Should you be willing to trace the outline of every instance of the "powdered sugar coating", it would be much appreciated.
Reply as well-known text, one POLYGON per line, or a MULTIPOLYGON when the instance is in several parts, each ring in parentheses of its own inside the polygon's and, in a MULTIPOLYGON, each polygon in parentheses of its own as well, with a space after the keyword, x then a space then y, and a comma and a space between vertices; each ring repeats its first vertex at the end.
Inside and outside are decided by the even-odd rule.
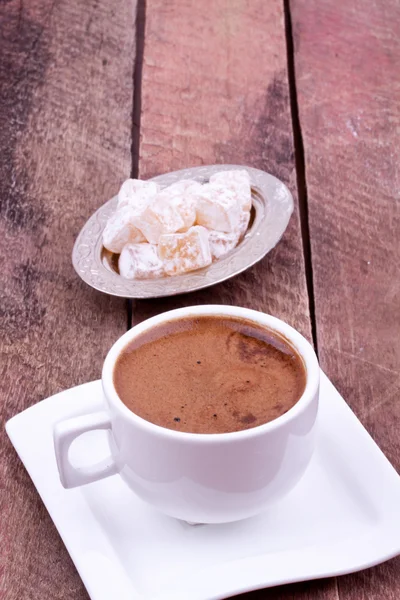
POLYGON ((239 229, 238 231, 239 235, 239 239, 244 236, 247 230, 249 224, 250 218, 250 212, 248 211, 242 211, 240 218, 239 225, 239 229))
POLYGON ((185 193, 189 191, 193 192, 202 188, 202 184, 192 179, 184 179, 162 189, 162 191, 167 191, 173 194, 181 194, 185 193))
POLYGON ((198 226, 193 226, 187 232, 162 235, 159 240, 158 249, 158 254, 161 260, 163 260, 165 271, 168 275, 176 275, 198 269, 209 265, 212 261, 208 236, 208 232, 204 227, 198 226))
POLYGON ((210 183, 202 186, 197 196, 197 223, 209 229, 230 233, 238 230, 240 219, 241 209, 237 194, 235 191, 226 188, 217 183, 210 183))
POLYGON ((157 196, 155 200, 139 215, 134 220, 135 225, 144 235, 148 242, 157 244, 162 234, 173 233, 184 227, 184 221, 179 212, 172 202, 165 202, 164 199, 157 196))
POLYGON ((193 180, 183 180, 163 189, 158 195, 155 202, 158 204, 163 203, 161 204, 172 206, 179 214, 183 222, 183 226, 176 231, 180 232, 185 231, 188 229, 195 223, 196 217, 197 192, 201 189, 202 185, 193 180))
POLYGON ((227 233, 213 230, 209 230, 209 242, 211 254, 213 259, 218 259, 220 258, 235 248, 239 240, 240 235, 236 232, 232 233, 227 233))
POLYGON ((215 261, 234 249, 247 230, 250 218, 250 212, 246 211, 242 211, 240 218, 239 226, 237 231, 229 233, 213 230, 209 230, 209 241, 212 257, 215 261))
POLYGON ((118 264, 121 276, 127 279, 140 279, 157 278, 162 277, 164 273, 164 269, 162 261, 158 258, 157 246, 149 243, 142 243, 138 244, 128 244, 124 246, 120 255, 118 264))
POLYGON ((237 194, 240 205, 244 211, 249 211, 252 203, 250 177, 246 170, 227 170, 216 173, 210 177, 210 182, 216 184, 223 186, 233 191, 237 194))
POLYGON ((121 186, 118 195, 118 201, 117 210, 125 206, 130 206, 141 212, 155 197, 160 190, 160 186, 156 183, 151 181, 146 181, 135 179, 127 179, 121 186))
POLYGON ((130 243, 138 243, 146 241, 142 233, 134 224, 134 219, 137 213, 129 206, 125 206, 114 213, 109 219, 103 232, 103 245, 110 251, 116 253, 120 253, 125 244, 130 243))
POLYGON ((130 279, 155 278, 165 274, 174 275, 191 271, 208 265, 233 250, 247 230, 250 217, 251 191, 248 173, 243 170, 215 172, 210 179, 210 183, 202 184, 194 180, 180 180, 162 189, 156 182, 127 179, 120 188, 116 213, 110 217, 103 233, 103 245, 111 251, 121 255, 119 259, 121 276, 130 279))

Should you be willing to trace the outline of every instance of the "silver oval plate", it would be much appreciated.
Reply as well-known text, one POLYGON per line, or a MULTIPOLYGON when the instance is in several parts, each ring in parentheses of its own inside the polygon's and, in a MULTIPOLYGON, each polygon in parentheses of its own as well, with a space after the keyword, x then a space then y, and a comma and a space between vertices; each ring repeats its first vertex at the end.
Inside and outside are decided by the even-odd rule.
POLYGON ((223 170, 246 169, 250 175, 252 191, 252 215, 247 232, 236 248, 210 266, 182 275, 157 279, 139 280, 126 280, 118 274, 117 256, 108 252, 102 245, 102 233, 108 219, 116 211, 117 197, 112 198, 97 210, 89 219, 81 231, 74 245, 72 256, 73 265, 80 278, 94 288, 107 294, 128 298, 155 298, 191 292, 217 284, 242 272, 263 258, 278 242, 286 229, 293 210, 293 198, 287 187, 277 178, 263 171, 254 168, 235 165, 213 165, 185 169, 157 176, 151 179, 164 187, 183 179, 193 179, 203 183, 207 182, 212 174, 223 170))

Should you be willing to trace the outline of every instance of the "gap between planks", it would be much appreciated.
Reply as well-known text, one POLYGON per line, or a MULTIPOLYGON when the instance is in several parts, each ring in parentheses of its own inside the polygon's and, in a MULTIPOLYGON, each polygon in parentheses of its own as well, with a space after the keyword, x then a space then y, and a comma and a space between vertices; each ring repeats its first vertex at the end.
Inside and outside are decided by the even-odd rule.
POLYGON ((312 257, 309 222, 307 185, 306 178, 305 162, 303 138, 300 121, 297 94, 295 65, 293 33, 290 6, 290 0, 283 0, 284 13, 285 19, 285 29, 287 56, 287 65, 291 115, 293 134, 299 210, 302 242, 309 307, 312 335, 315 352, 318 357, 318 346, 314 288, 312 257))
MULTIPOLYGON (((146 5, 146 0, 137 0, 136 19, 136 40, 135 59, 133 75, 133 92, 132 115, 132 131, 131 154, 132 158, 131 173, 131 178, 138 178, 139 170, 140 137, 141 115, 142 77, 144 55, 145 33, 146 5)), ((127 299, 126 303, 127 307, 127 330, 132 329, 133 321, 134 299, 127 299)))

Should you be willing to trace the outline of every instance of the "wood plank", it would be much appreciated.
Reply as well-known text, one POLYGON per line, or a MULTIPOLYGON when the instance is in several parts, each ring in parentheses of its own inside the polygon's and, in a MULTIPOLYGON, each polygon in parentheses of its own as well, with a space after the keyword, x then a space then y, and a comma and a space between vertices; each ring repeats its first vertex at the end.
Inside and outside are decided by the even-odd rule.
MULTIPOLYGON (((190 166, 218 163, 244 164, 263 169, 280 177, 296 196, 296 182, 290 113, 283 8, 280 2, 266 3, 261 0, 251 2, 232 2, 228 0, 177 0, 173 3, 166 3, 161 0, 147 0, 142 92, 141 136, 139 173, 142 178, 190 166)), ((289 322, 311 339, 311 333, 298 212, 297 208, 283 239, 274 251, 259 264, 233 280, 187 296, 134 303, 134 323, 160 312, 180 306, 208 303, 236 304, 269 312, 289 322)), ((304 599, 332 600, 338 598, 334 580, 254 592, 245 597, 290 599, 295 594, 304 599)))
POLYGON ((303 582, 256 591, 238 596, 236 596, 237 600, 316 600, 337 599, 337 593, 335 583, 336 579, 327 579, 323 580, 319 580, 303 582))
MULTIPOLYGON (((295 48, 296 79, 305 152, 318 345, 321 364, 396 469, 400 471, 400 402, 400 283, 398 266, 400 261, 400 176, 398 147, 400 138, 400 86, 398 72, 400 61, 400 4, 395 0, 379 3, 369 0, 347 3, 334 0, 296 0, 291 3, 295 48)), ((400 597, 400 560, 396 559, 366 572, 339 579, 339 590, 341 599, 394 599, 400 597)))
MULTIPOLYGON (((12 0, 0 6, 0 156, 0 186, 1 210, 0 231, 2 287, 1 309, 1 422, 46 396, 100 376, 102 360, 111 344, 126 328, 126 302, 106 297, 88 288, 72 270, 71 253, 74 240, 85 221, 98 206, 113 195, 120 182, 131 170, 131 124, 135 43, 134 34, 135 0, 95 0, 87 4, 76 0, 19 2, 12 0)), ((1 517, 3 567, 1 596, 7 600, 79 599, 88 598, 83 585, 38 495, 4 433, 1 439, 2 506, 1 517)))
MULTIPOLYGON (((172 4, 159 0, 148 0, 147 5, 142 90, 141 138, 139 172, 142 178, 190 166, 218 163, 244 164, 263 169, 281 178, 296 196, 296 184, 288 89, 284 20, 281 2, 266 3, 261 0, 250 2, 178 0, 172 4)), ((134 308, 134 322, 139 321, 158 312, 187 304, 206 303, 236 304, 262 310, 283 318, 311 338, 308 305, 298 213, 297 208, 287 232, 277 248, 263 261, 245 273, 228 282, 194 294, 161 300, 136 302, 134 308)))

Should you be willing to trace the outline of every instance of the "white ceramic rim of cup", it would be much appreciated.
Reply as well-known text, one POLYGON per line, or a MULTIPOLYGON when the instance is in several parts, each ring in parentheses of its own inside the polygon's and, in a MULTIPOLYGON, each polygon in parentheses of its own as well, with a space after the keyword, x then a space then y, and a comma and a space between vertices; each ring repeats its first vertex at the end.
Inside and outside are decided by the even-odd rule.
POLYGON ((198 305, 171 310, 152 317, 135 326, 119 338, 109 351, 104 362, 102 373, 103 390, 109 403, 126 419, 134 422, 142 428, 159 436, 169 437, 184 442, 196 442, 200 443, 221 442, 255 437, 277 429, 292 420, 308 406, 317 392, 319 383, 319 367, 318 360, 310 343, 298 332, 284 321, 265 313, 241 307, 222 305, 198 305), (258 325, 264 326, 283 335, 294 347, 303 359, 306 372, 306 386, 302 395, 295 405, 285 413, 272 421, 255 427, 235 432, 219 433, 194 433, 177 431, 154 424, 133 413, 122 401, 117 394, 113 381, 113 372, 116 361, 121 352, 132 340, 146 331, 162 323, 179 319, 199 316, 233 317, 252 321, 258 325))

